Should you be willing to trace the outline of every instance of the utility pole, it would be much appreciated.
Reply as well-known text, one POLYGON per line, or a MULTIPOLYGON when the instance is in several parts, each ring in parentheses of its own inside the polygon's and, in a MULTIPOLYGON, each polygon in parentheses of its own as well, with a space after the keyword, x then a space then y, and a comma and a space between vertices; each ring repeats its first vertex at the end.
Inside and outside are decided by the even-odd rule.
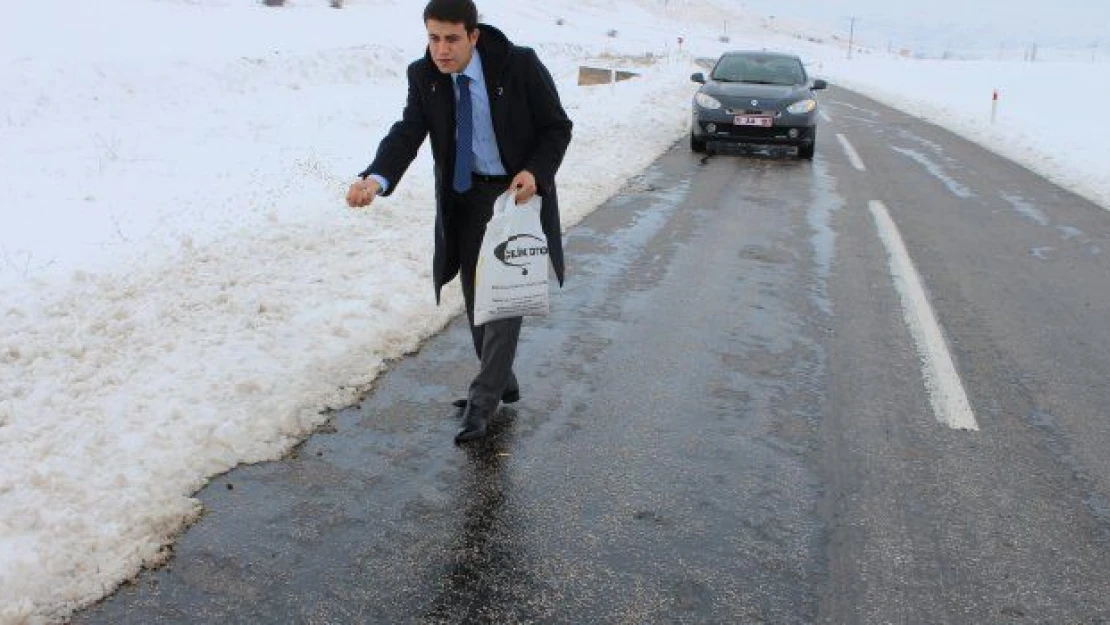
POLYGON ((854 16, 850 18, 850 33, 849 38, 847 59, 851 61, 852 55, 852 49, 854 46, 854 28, 856 19, 854 16))

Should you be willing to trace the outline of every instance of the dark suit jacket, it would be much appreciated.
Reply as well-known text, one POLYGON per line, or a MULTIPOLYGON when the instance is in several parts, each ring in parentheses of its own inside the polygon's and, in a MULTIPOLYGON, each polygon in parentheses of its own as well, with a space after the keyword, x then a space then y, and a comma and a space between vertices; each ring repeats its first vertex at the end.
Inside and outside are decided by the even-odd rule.
MULTIPOLYGON (((494 131, 502 163, 511 176, 528 169, 535 177, 539 194, 542 198, 541 220, 548 242, 549 256, 560 285, 564 277, 563 254, 555 177, 571 138, 572 124, 562 106, 552 77, 532 49, 513 45, 501 31, 483 23, 477 45, 482 61, 494 131)), ((437 303, 442 286, 454 278, 459 270, 459 255, 452 228, 451 202, 446 201, 451 191, 455 156, 455 98, 450 75, 441 73, 427 54, 408 67, 408 96, 401 120, 395 123, 380 145, 374 161, 361 175, 378 174, 390 181, 388 195, 396 189, 426 136, 430 136, 435 165, 435 181, 437 210, 433 275, 437 303)))

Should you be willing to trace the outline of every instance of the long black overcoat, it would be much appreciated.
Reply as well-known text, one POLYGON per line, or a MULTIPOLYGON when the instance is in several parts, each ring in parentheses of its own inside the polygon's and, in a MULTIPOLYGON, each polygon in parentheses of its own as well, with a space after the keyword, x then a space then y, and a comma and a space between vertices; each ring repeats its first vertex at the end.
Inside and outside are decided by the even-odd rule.
MULTIPOLYGON (((547 239, 550 261, 561 286, 564 278, 564 263, 555 176, 571 139, 572 124, 562 106, 551 75, 532 49, 514 45, 496 28, 481 23, 477 48, 481 56, 494 130, 502 163, 510 176, 527 169, 534 175, 542 201, 541 220, 547 239)), ((379 174, 391 183, 386 195, 395 191, 426 136, 430 136, 435 165, 436 215, 433 275, 437 303, 442 286, 457 276, 460 264, 448 197, 453 176, 455 155, 455 98, 450 75, 441 73, 427 54, 407 67, 408 96, 401 120, 394 124, 379 146, 375 159, 362 175, 379 174)))

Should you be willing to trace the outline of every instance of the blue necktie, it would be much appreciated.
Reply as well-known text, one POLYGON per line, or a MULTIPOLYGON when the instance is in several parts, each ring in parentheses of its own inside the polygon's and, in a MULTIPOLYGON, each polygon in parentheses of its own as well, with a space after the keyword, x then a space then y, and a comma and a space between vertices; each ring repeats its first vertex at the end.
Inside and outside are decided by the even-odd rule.
POLYGON ((474 158, 473 151, 473 131, 472 104, 469 86, 470 78, 465 75, 460 74, 457 78, 459 94, 456 110, 456 128, 457 132, 456 153, 453 187, 458 193, 463 193, 470 189, 474 158))

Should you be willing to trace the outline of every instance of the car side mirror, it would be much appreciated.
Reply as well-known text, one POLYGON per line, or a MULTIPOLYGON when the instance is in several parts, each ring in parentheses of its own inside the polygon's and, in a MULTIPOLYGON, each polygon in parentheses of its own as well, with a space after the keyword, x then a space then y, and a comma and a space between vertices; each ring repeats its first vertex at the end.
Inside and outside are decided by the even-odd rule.
POLYGON ((814 81, 812 88, 814 90, 821 90, 825 89, 829 86, 826 81, 821 79, 818 79, 814 81))
POLYGON ((706 84, 706 78, 702 72, 697 72, 691 75, 691 80, 696 83, 702 84, 706 84))

